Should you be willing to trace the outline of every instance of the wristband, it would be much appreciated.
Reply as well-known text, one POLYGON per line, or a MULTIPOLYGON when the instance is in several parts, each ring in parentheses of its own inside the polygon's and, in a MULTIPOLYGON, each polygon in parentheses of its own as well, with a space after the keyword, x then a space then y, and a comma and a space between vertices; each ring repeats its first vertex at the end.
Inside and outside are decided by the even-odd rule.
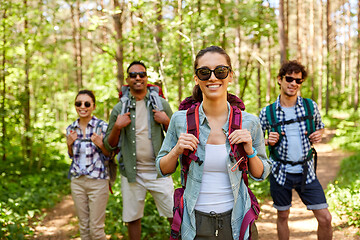
POLYGON ((252 153, 254 154, 248 155, 247 156, 249 159, 255 157, 257 154, 257 152, 255 148, 253 146, 252 148, 254 152, 252 153))

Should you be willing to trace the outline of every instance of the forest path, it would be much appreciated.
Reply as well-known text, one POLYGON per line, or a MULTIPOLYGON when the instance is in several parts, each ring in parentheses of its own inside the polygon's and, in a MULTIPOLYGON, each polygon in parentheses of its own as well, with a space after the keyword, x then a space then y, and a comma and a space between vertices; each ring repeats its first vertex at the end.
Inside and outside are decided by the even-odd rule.
MULTIPOLYGON (((322 143, 314 144, 318 154, 317 176, 324 189, 326 188, 327 184, 333 180, 340 168, 341 160, 351 155, 351 153, 346 153, 337 149, 333 149, 328 143, 335 133, 335 131, 329 130, 326 129, 322 143)), ((290 209, 289 223, 290 235, 291 240, 296 239, 313 240, 317 239, 317 222, 312 212, 307 210, 305 205, 303 204, 295 190, 293 190, 293 195, 292 206, 290 209)), ((271 198, 264 201, 261 205, 261 213, 259 219, 256 223, 259 233, 259 240, 270 240, 277 239, 276 221, 277 215, 276 209, 272 205, 273 203, 271 198)), ((345 218, 342 220, 332 212, 333 240, 349 240, 360 239, 360 236, 355 235, 358 229, 351 227, 347 227, 345 218)))
MULTIPOLYGON (((33 239, 48 240, 62 240, 73 239, 80 240, 78 232, 78 226, 74 206, 71 195, 68 195, 52 209, 48 210, 45 219, 39 225, 35 227, 35 234, 33 239)), ((339 150, 333 149, 327 142, 334 136, 334 131, 326 130, 324 136, 324 140, 320 143, 315 145, 318 153, 318 161, 317 174, 320 182, 325 189, 328 183, 334 179, 340 167, 341 160, 351 154, 345 153, 339 150)), ((293 193, 293 200, 290 215, 289 225, 290 229, 290 239, 303 239, 310 240, 317 239, 316 231, 317 229, 317 223, 311 211, 306 210, 306 206, 302 203, 296 192, 293 193)), ((270 240, 277 239, 276 224, 276 212, 272 205, 272 199, 267 199, 261 205, 261 213, 259 219, 256 223, 259 231, 259 240, 270 240)), ((332 222, 334 234, 333 240, 352 240, 356 239, 360 240, 360 236, 355 235, 358 230, 355 228, 346 226, 346 221, 341 219, 332 213, 333 220, 332 222)))

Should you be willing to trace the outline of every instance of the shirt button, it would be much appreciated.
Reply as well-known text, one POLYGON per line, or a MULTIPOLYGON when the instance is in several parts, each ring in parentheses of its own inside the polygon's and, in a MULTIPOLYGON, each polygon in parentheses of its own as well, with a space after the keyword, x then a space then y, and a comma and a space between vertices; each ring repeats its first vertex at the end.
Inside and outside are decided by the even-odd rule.
POLYGON ((135 118, 135 115, 132 115, 133 118, 135 118))
POLYGON ((133 156, 135 156, 135 153, 133 153, 133 156))
POLYGON ((133 103, 133 106, 137 105, 135 104, 137 103, 133 103))
POLYGON ((134 143, 135 143, 135 141, 131 141, 134 143))
POLYGON ((135 128, 132 128, 133 131, 135 131, 135 128))
POLYGON ((136 167, 133 168, 136 169, 136 167))

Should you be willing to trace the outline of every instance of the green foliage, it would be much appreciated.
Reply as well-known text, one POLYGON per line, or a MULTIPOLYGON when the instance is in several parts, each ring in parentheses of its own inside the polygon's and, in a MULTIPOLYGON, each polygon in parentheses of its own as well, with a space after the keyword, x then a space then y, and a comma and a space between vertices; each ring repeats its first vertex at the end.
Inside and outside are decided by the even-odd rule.
POLYGON ((348 151, 357 151, 354 155, 341 161, 340 169, 334 182, 328 185, 326 195, 331 209, 341 218, 347 219, 349 224, 359 228, 360 226, 360 173, 360 154, 359 150, 360 144, 360 129, 358 124, 360 117, 359 113, 353 113, 351 114, 347 111, 332 111, 331 113, 335 118, 330 119, 326 118, 323 120, 336 129, 336 135, 330 143, 348 151))
POLYGON ((359 206, 360 198, 360 152, 355 155, 350 157, 343 160, 341 164, 341 168, 335 181, 328 185, 326 194, 330 207, 340 218, 344 218, 348 220, 348 224, 360 228, 360 204, 359 206))
MULTIPOLYGON (((151 239, 159 240, 168 239, 170 231, 170 225, 165 217, 160 217, 158 212, 153 198, 150 193, 147 193, 145 203, 144 216, 141 221, 142 229, 142 239, 153 240, 151 239)), ((106 215, 105 230, 106 234, 111 235, 111 239, 119 239, 120 236, 124 237, 125 239, 128 238, 128 233, 126 224, 122 220, 122 194, 120 190, 121 186, 120 179, 118 179, 116 183, 113 187, 113 195, 110 195, 109 200, 107 206, 106 215)))
POLYGON ((41 219, 42 212, 44 208, 51 208, 60 200, 63 195, 68 194, 70 189, 67 174, 68 164, 64 162, 64 157, 59 159, 60 153, 56 151, 49 151, 48 154, 46 167, 42 167, 40 171, 31 170, 25 166, 24 169, 20 158, 8 159, 6 164, 0 164, 0 183, 1 181, 0 190, 1 193, 0 198, 0 239, 25 239, 34 232, 31 226, 41 219))

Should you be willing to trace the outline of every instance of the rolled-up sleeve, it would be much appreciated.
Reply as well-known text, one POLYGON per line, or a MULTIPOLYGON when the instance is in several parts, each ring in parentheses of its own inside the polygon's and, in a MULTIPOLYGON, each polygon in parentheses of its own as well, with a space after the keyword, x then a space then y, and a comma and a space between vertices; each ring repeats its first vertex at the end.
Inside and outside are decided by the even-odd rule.
POLYGON ((182 132, 186 132, 186 111, 178 111, 173 114, 170 120, 169 126, 164 140, 162 144, 162 146, 156 158, 156 168, 159 175, 164 177, 170 175, 172 174, 168 174, 164 175, 161 171, 160 166, 160 162, 161 158, 168 154, 177 143, 179 134, 182 132))
POLYGON ((262 162, 264 168, 262 176, 259 178, 253 177, 249 171, 249 173, 252 179, 256 181, 262 181, 266 179, 270 173, 272 164, 270 160, 268 159, 265 146, 263 130, 262 130, 260 122, 258 118, 250 114, 248 114, 249 121, 246 121, 246 124, 244 124, 244 128, 248 128, 251 134, 253 141, 252 143, 257 152, 257 155, 262 162))

